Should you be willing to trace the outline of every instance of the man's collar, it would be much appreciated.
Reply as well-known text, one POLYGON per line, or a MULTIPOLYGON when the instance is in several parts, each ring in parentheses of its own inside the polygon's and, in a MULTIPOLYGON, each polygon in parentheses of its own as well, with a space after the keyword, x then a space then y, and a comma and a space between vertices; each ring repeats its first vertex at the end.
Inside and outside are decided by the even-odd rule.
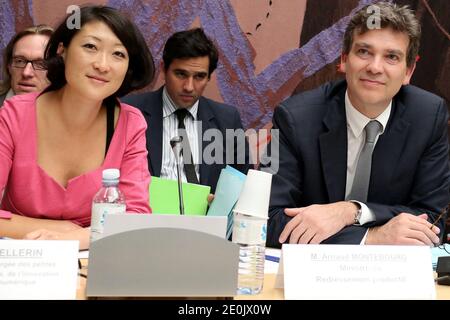
POLYGON ((383 134, 384 131, 388 122, 392 107, 392 99, 388 106, 377 118, 373 119, 368 118, 357 110, 352 104, 348 96, 348 90, 346 90, 345 97, 345 108, 347 121, 347 125, 353 133, 355 137, 359 137, 362 133, 364 129, 368 122, 372 120, 377 120, 382 126, 382 130, 380 134, 383 134))
POLYGON ((5 100, 10 98, 14 96, 15 94, 12 88, 10 88, 5 97, 5 100))
MULTIPOLYGON (((173 114, 178 108, 178 107, 173 101, 169 95, 167 91, 165 86, 164 85, 162 94, 163 104, 163 118, 165 118, 173 114)), ((192 116, 194 120, 197 120, 197 116, 199 103, 198 99, 191 107, 187 109, 192 116)))

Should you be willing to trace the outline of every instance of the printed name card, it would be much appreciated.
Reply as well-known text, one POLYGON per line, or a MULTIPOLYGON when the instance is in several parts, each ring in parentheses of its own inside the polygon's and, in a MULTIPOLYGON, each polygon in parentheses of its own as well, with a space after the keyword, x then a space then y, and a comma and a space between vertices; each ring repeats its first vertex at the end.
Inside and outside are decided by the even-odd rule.
POLYGON ((77 269, 78 241, 12 240, 0 240, 0 300, 21 299, 76 299, 77 269))
POLYGON ((435 288, 429 247, 423 246, 371 246, 349 245, 298 245, 284 244, 282 248, 282 260, 279 273, 284 272, 285 299, 425 299, 435 299, 435 288))

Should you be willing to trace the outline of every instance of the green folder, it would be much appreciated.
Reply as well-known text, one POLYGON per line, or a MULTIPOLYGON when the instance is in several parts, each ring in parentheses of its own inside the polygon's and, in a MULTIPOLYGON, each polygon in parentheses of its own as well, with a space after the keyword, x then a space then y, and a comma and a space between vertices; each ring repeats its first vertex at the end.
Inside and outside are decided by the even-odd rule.
MULTIPOLYGON (((149 189, 150 199, 150 206, 154 214, 173 214, 180 215, 178 192, 178 185, 176 180, 172 180, 156 177, 152 177, 149 189)), ((188 183, 183 183, 183 195, 185 215, 206 215, 207 207, 208 205, 207 198, 210 193, 210 186, 188 183)))

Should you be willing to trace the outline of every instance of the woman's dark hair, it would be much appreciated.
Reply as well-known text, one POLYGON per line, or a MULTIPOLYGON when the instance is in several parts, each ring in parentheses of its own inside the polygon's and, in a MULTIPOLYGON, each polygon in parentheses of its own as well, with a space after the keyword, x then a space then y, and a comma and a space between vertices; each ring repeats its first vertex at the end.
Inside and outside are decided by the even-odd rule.
POLYGON ((80 24, 79 28, 69 28, 69 24, 68 20, 72 15, 68 15, 56 29, 49 41, 45 53, 45 57, 48 70, 47 77, 52 84, 43 92, 45 92, 61 89, 66 83, 64 61, 61 56, 57 54, 58 47, 61 42, 66 49, 74 37, 86 23, 98 21, 103 22, 109 27, 122 43, 128 52, 129 60, 129 64, 127 72, 121 87, 112 95, 105 99, 106 102, 125 95, 134 90, 142 88, 149 84, 154 78, 155 71, 153 58, 141 33, 134 23, 117 10, 113 8, 105 6, 86 6, 80 8, 80 24))
POLYGON ((201 28, 194 28, 196 29, 187 30, 174 33, 167 41, 164 48, 163 53, 164 68, 167 70, 174 59, 184 59, 208 56, 209 58, 209 71, 208 76, 209 78, 215 69, 216 69, 218 60, 218 53, 217 49, 213 43, 205 34, 201 28))

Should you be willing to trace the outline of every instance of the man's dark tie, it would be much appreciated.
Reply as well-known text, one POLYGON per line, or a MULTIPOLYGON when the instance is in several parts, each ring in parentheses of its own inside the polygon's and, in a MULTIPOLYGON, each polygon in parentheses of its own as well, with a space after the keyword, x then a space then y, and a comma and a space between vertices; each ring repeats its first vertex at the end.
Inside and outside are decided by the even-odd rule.
POLYGON ((199 182, 195 170, 195 166, 193 163, 192 153, 190 147, 189 141, 185 126, 184 120, 189 112, 186 108, 181 108, 174 111, 178 119, 178 134, 183 136, 182 147, 183 159, 184 169, 187 180, 187 182, 192 183, 198 184, 199 182))
POLYGON ((368 190, 369 186, 371 171, 371 166, 373 150, 374 150, 375 140, 378 134, 382 129, 381 125, 378 121, 374 120, 368 123, 364 129, 366 133, 366 138, 365 143, 359 157, 356 169, 352 187, 351 191, 347 199, 352 200, 357 200, 363 202, 367 201, 368 190))

